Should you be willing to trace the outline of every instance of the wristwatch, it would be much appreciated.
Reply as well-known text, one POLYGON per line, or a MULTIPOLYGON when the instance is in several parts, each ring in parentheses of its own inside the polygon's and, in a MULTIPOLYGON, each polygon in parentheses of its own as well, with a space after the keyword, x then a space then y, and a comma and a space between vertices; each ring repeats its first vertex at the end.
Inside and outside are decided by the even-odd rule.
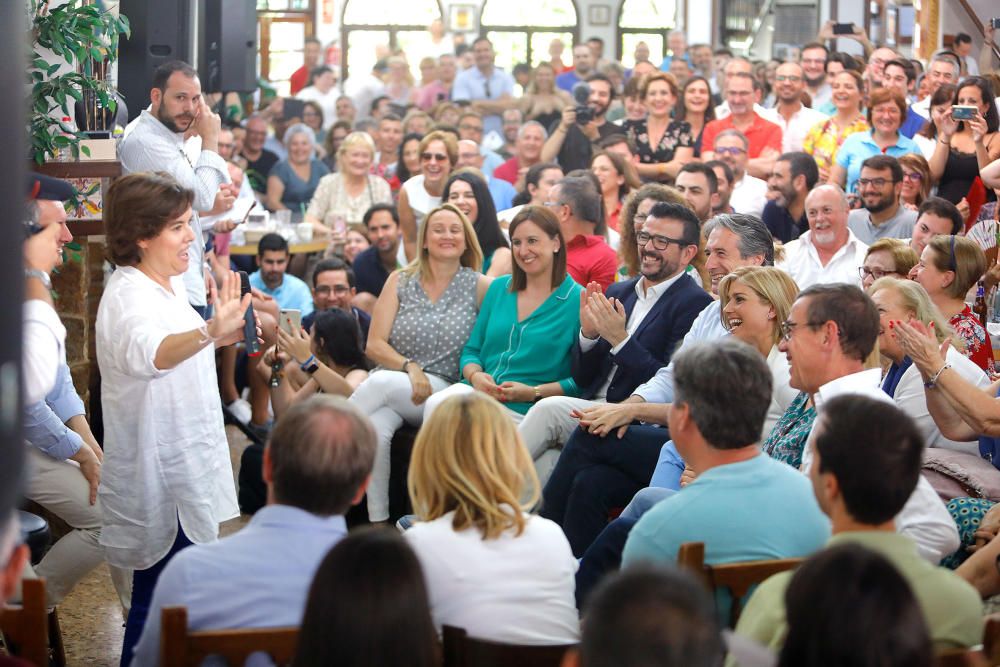
POLYGON ((39 269, 25 269, 24 273, 25 279, 36 278, 41 281, 44 286, 48 289, 53 288, 49 274, 39 269))
POLYGON ((312 375, 318 371, 319 367, 319 362, 316 360, 314 355, 311 355, 301 367, 301 370, 308 374, 312 375))

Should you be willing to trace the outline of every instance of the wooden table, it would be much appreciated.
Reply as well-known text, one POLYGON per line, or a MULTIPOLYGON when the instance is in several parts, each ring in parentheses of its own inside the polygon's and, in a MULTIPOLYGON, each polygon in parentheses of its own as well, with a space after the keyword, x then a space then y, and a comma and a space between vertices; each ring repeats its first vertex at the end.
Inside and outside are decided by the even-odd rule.
MULTIPOLYGON (((289 250, 291 255, 319 252, 323 252, 329 245, 329 241, 314 241, 309 243, 295 243, 289 245, 289 250)), ((231 245, 229 248, 230 255, 237 256, 257 256, 258 252, 258 243, 245 245, 231 245)))

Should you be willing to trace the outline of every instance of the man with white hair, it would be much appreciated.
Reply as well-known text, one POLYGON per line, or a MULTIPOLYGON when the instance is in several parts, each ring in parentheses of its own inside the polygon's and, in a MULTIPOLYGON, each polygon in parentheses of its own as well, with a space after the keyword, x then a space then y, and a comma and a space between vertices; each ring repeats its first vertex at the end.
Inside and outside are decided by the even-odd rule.
POLYGON ((513 157, 495 169, 493 173, 494 178, 502 179, 514 185, 515 189, 523 189, 525 176, 530 167, 542 161, 541 157, 542 149, 548 136, 543 126, 536 121, 528 121, 522 125, 518 132, 515 144, 515 153, 513 157))
POLYGON ((665 56, 660 66, 661 71, 669 72, 673 58, 684 59, 691 66, 690 56, 687 52, 687 39, 685 33, 679 30, 673 30, 668 33, 667 40, 667 45, 670 55, 665 56))
POLYGON ((955 56, 947 53, 937 53, 932 59, 928 66, 925 76, 925 80, 930 82, 930 90, 924 99, 914 103, 911 108, 925 118, 930 119, 930 100, 941 85, 948 84, 957 84, 960 76, 960 66, 955 56))
POLYGON ((458 143, 458 160, 456 168, 472 168, 483 174, 497 211, 505 210, 511 207, 517 192, 513 185, 507 181, 484 173, 483 169, 484 157, 475 141, 462 139, 458 143))

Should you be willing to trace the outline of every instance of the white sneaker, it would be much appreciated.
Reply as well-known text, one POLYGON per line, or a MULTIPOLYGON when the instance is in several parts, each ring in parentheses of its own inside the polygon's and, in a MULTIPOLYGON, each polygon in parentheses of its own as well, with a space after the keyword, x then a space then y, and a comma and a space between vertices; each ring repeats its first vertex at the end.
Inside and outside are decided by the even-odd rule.
POLYGON ((249 423, 252 412, 250 404, 245 400, 241 398, 233 401, 226 406, 232 416, 244 425, 249 423))

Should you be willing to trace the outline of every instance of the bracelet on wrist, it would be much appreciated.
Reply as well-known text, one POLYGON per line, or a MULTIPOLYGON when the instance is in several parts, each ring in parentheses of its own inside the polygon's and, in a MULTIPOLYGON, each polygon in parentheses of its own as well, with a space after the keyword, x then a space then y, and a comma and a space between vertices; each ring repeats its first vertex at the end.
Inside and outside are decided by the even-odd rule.
POLYGON ((538 403, 537 402, 542 399, 542 397, 540 389, 540 385, 538 385, 533 388, 534 398, 534 402, 538 403))
POLYGON ((932 389, 936 387, 937 382, 944 371, 952 367, 952 364, 946 362, 928 381, 924 382, 924 387, 928 389, 932 389))

